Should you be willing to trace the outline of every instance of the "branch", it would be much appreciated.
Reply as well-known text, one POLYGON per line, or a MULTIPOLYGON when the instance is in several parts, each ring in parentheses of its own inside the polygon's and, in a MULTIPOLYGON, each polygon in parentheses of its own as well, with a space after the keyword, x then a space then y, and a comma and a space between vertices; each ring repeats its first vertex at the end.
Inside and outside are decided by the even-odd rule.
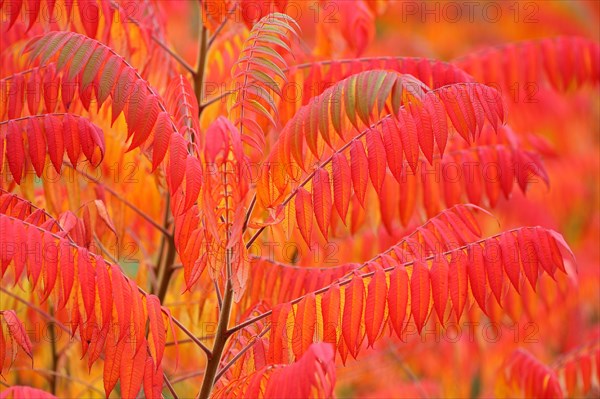
MULTIPOLYGON (((232 251, 229 247, 226 251, 226 279, 224 291, 224 295, 220 309, 218 324, 212 351, 213 355, 206 366, 203 382, 199 395, 199 399, 208 399, 212 391, 214 384, 217 371, 221 361, 222 355, 229 337, 228 330, 233 300, 232 267, 232 251)), ((227 229, 227 240, 229 241, 231 232, 229 215, 230 211, 229 206, 229 198, 226 166, 223 164, 223 180, 225 211, 225 225, 227 229)))
MULTIPOLYGON (((214 42, 221 31, 229 20, 228 16, 226 16, 222 22, 217 28, 208 41, 207 46, 209 48, 211 47, 214 42)), ((231 11, 235 10, 237 3, 234 3, 234 5, 231 11)))
MULTIPOLYGON (((173 266, 176 254, 176 251, 173 232, 167 236, 163 235, 160 246, 158 261, 158 273, 156 285, 153 288, 154 291, 162 304, 164 300, 168 290, 168 286, 174 270, 173 266), (167 247, 167 255, 163 263, 163 255, 165 247, 167 247)), ((169 193, 166 193, 166 205, 163 218, 163 228, 166 230, 170 228, 170 221, 169 216, 171 212, 170 201, 170 197, 169 193)))
POLYGON ((204 103, 201 103, 199 107, 202 109, 205 108, 214 103, 235 92, 234 90, 228 90, 230 91, 226 91, 217 96, 213 97, 212 99, 208 100, 204 103))
MULTIPOLYGON (((391 118, 391 113, 382 118, 377 122, 373 124, 367 129, 366 129, 350 140, 340 148, 333 152, 331 156, 313 170, 286 198, 281 204, 283 206, 287 205, 296 195, 299 188, 304 186, 310 182, 315 175, 316 171, 323 168, 332 161, 334 155, 342 152, 348 148, 354 141, 358 140, 368 133, 369 130, 374 129, 378 125, 382 123, 386 118, 391 118)), ((254 234, 246 244, 246 249, 249 249, 258 237, 266 228, 266 226, 263 226, 254 234)))
POLYGON ((48 218, 53 221, 60 231, 64 232, 66 237, 67 238, 73 243, 75 242, 74 241, 68 232, 59 224, 57 220, 44 209, 41 208, 35 205, 31 202, 17 195, 2 188, 0 188, 0 192, 2 192, 6 194, 12 195, 20 201, 26 202, 28 205, 37 210, 41 210, 47 218, 48 218))
MULTIPOLYGON (((188 71, 193 74, 194 72, 192 67, 184 60, 177 54, 167 46, 153 34, 151 34, 150 38, 178 62, 188 71)), ((139 29, 143 29, 140 22, 129 14, 132 14, 126 11, 121 13, 125 15, 127 20, 135 24, 139 29)), ((111 0, 111 6, 117 10, 121 11, 121 7, 119 3, 113 2, 111 0)))
POLYGON ((214 281, 214 285, 217 297, 219 309, 221 309, 223 301, 221 291, 220 293, 220 288, 216 280, 214 281))
POLYGON ((24 304, 29 308, 35 311, 41 315, 41 316, 57 325, 62 330, 70 336, 71 332, 69 328, 68 328, 58 320, 51 315, 40 308, 31 302, 24 299, 17 295, 10 292, 3 287, 0 287, 0 291, 7 295, 24 304))
MULTIPOLYGON (((208 335, 204 336, 198 336, 197 338, 200 340, 214 339, 214 335, 208 335)), ((192 340, 190 339, 184 339, 176 341, 179 346, 180 345, 192 342, 192 340)), ((165 343, 165 346, 171 346, 175 345, 175 341, 170 341, 165 343)))
POLYGON ((63 164, 71 168, 78 173, 85 177, 89 181, 102 187, 111 194, 135 212, 139 214, 142 218, 149 222, 152 226, 159 230, 163 234, 170 237, 170 233, 140 209, 126 199, 119 195, 115 190, 99 181, 99 180, 91 176, 85 172, 81 171, 74 167, 70 164, 65 161, 63 164))
POLYGON ((43 369, 31 368, 21 367, 17 367, 12 370, 19 371, 29 371, 50 376, 62 378, 79 384, 96 393, 104 397, 106 394, 95 387, 85 381, 79 379, 66 374, 59 373, 54 371, 43 369))
POLYGON ((245 218, 242 229, 242 233, 246 231, 247 229, 250 218, 256 203, 257 197, 256 193, 255 193, 252 199, 248 209, 246 213, 245 218))
POLYGON ((166 374, 163 371, 163 378, 164 382, 167 386, 174 399, 178 399, 178 397, 174 389, 172 384, 169 380, 166 374))
POLYGON ((203 350, 206 354, 209 359, 211 359, 213 355, 211 350, 206 346, 190 331, 177 319, 174 317, 172 317, 173 322, 181 329, 181 331, 185 333, 190 339, 193 342, 203 350))
MULTIPOLYGON (((368 261, 363 263, 358 267, 350 272, 345 276, 320 289, 305 294, 289 302, 290 304, 294 305, 300 302, 307 296, 311 294, 317 295, 325 293, 335 285, 343 286, 349 284, 352 280, 349 275, 363 268, 367 265, 385 254, 392 252, 398 244, 392 246, 385 251, 380 253, 368 261)), ((421 259, 422 262, 432 260, 440 256, 447 256, 458 251, 466 250, 469 246, 481 244, 487 240, 495 238, 508 233, 512 233, 517 231, 521 228, 515 228, 494 235, 477 240, 441 253, 430 255, 421 259)), ((269 316, 272 314, 272 309, 266 312, 245 321, 228 330, 228 334, 232 334, 269 316)), ((411 261, 381 269, 385 272, 389 272, 394 270, 399 267, 408 267, 413 265, 416 261, 411 261)), ((359 278, 368 278, 374 275, 375 271, 359 274, 359 278)))
POLYGON ((262 332, 257 335, 253 337, 252 341, 250 342, 237 353, 217 374, 215 378, 215 382, 218 381, 221 376, 247 351, 252 348, 252 346, 270 330, 270 326, 267 326, 262 332))
POLYGON ((188 379, 204 375, 205 374, 204 370, 197 370, 199 371, 195 371, 185 374, 184 374, 174 379, 173 379, 172 383, 175 384, 182 382, 188 379))
POLYGON ((202 99, 203 93, 205 67, 207 56, 208 51, 207 42, 207 32, 202 21, 200 21, 200 45, 198 59, 196 69, 194 73, 194 91, 197 101, 199 105, 198 110, 198 117, 201 115, 203 108, 200 104, 202 99))
POLYGON ((151 35, 151 39, 170 55, 185 69, 189 72, 189 73, 194 74, 194 69, 182 58, 172 50, 165 44, 163 43, 153 35, 151 35))
MULTIPOLYGON (((171 317, 172 321, 206 353, 209 359, 212 355, 211 351, 201 342, 178 320, 174 317, 171 317)), ((13 220, 18 221, 27 225, 31 228, 34 228, 45 234, 48 234, 52 236, 56 239, 63 239, 54 233, 37 226, 25 221, 21 220, 9 215, 3 215, 13 220)), ((145 296, 149 294, 136 284, 139 293, 145 296)), ((128 281, 131 279, 123 272, 123 278, 128 281)), ((78 245, 71 243, 70 245, 75 248, 80 249, 78 245)), ((113 263, 105 261, 108 265, 113 264, 118 265, 118 263, 113 263)), ((4 288, 0 287, 0 290, 5 291, 4 288)), ((10 296, 15 296, 11 294, 6 291, 10 296)), ((94 254, 98 257, 100 255, 94 254)))

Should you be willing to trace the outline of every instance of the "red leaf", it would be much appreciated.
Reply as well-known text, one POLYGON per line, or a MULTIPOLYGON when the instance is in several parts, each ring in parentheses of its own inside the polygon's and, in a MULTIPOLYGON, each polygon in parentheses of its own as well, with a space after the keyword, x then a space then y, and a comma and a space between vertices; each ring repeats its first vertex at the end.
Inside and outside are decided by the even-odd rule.
POLYGON ((368 344, 372 347, 381 330, 386 305, 387 289, 386 277, 382 268, 378 265, 372 278, 368 286, 368 291, 365 309, 365 324, 368 340, 368 344))
POLYGON ((122 399, 135 399, 142 386, 145 366, 145 360, 147 356, 146 342, 144 339, 139 346, 131 343, 126 342, 123 349, 121 358, 120 367, 121 395, 122 399))
POLYGON ((485 241, 484 251, 485 257, 484 255, 485 268, 489 285, 491 290, 499 304, 501 304, 501 299, 504 283, 504 273, 502 267, 502 256, 501 249, 497 240, 493 239, 489 239, 485 241))
POLYGON ((40 389, 34 388, 27 386, 11 386, 5 390, 4 389, 0 395, 0 398, 5 399, 9 398, 16 399, 26 399, 30 398, 39 399, 56 399, 56 396, 53 395, 40 389))
POLYGON ((193 156, 187 156, 186 163, 186 172, 185 177, 186 181, 185 196, 185 204, 182 213, 187 211, 198 199, 198 197, 202 184, 202 166, 200 160, 199 160, 193 156))
POLYGON ((409 103, 408 106, 413 119, 416 122, 418 135, 418 142, 422 152, 430 165, 433 163, 434 137, 432 122, 426 109, 422 106, 416 106, 413 104, 409 103))
POLYGON ((315 171, 315 175, 313 179, 313 192, 312 194, 315 217, 320 230, 326 240, 328 237, 328 231, 331 215, 332 204, 331 189, 329 178, 329 174, 324 169, 320 168, 315 171))
POLYGON ((112 287, 108 271, 104 262, 101 258, 97 258, 96 263, 96 275, 98 291, 98 296, 102 313, 102 321, 100 327, 101 330, 110 323, 112 313, 113 305, 112 287))
POLYGON ((413 272, 410 279, 411 293, 411 310, 418 332, 420 333, 428 317, 431 292, 430 289, 430 282, 429 269, 424 264, 419 261, 415 261, 413 264, 413 272))
POLYGON ((418 138, 417 126, 411 114, 402 107, 397 114, 398 121, 397 122, 406 159, 413 173, 416 173, 417 163, 419 155, 418 138))
POLYGON ((67 154, 72 165, 76 168, 80 152, 80 135, 79 128, 78 119, 74 118, 67 113, 63 118, 63 139, 67 154))
POLYGON ((388 295, 388 304, 390 320, 392 326, 398 337, 402 337, 403 326, 406 315, 408 300, 408 285, 409 281, 407 272, 403 266, 399 265, 390 273, 390 285, 388 295))
POLYGON ((313 342, 314 334, 316 327, 316 302, 315 295, 312 293, 308 295, 298 304, 295 318, 292 347, 296 359, 300 358, 313 342))
POLYGON ((153 140, 152 161, 152 171, 155 170, 165 157, 169 144, 171 136, 173 134, 171 127, 171 123, 169 115, 167 112, 162 112, 157 115, 157 120, 154 126, 153 134, 154 138, 153 140))
POLYGON ((287 319, 288 315, 291 310, 291 305, 288 301, 288 303, 281 304, 274 307, 271 316, 271 329, 269 351, 269 362, 274 364, 286 362, 288 356, 284 357, 284 350, 287 354, 287 348, 285 344, 287 341, 286 333, 287 325, 287 319))
POLYGON ((447 260, 444 256, 436 256, 432 262, 432 265, 430 273, 432 294, 434 305, 438 318, 443 325, 445 320, 444 318, 445 310, 447 306, 449 293, 449 268, 447 260))
POLYGON ((339 286, 334 285, 323 295, 321 304, 323 323, 323 341, 328 343, 337 344, 337 330, 340 323, 340 295, 339 286))
POLYGON ((502 261, 505 272, 516 291, 519 292, 520 288, 520 284, 521 268, 519 262, 517 242, 512 232, 505 232, 499 238, 499 243, 502 249, 502 261))
POLYGON ((61 293, 58 305, 59 310, 63 308, 67 303, 71 294, 74 281, 75 266, 74 265, 74 257, 69 245, 60 245, 60 267, 61 273, 60 277, 61 293))
POLYGON ((146 359, 146 364, 145 364, 143 380, 144 394, 147 399, 160 399, 162 390, 163 382, 163 376, 162 369, 159 364, 156 368, 152 359, 149 355, 146 359))
POLYGON ((469 283, 473 295, 479 306, 485 314, 487 314, 486 301, 487 292, 486 285, 486 275, 485 270, 483 249, 479 244, 475 244, 468 247, 469 257, 468 273, 469 283))
POLYGON ((164 324, 162 315, 160 302, 157 296, 151 295, 146 295, 147 312, 149 321, 149 327, 153 340, 153 344, 150 348, 156 361, 157 368, 161 364, 165 347, 166 341, 165 325, 164 324))
POLYGON ((442 103, 436 92, 431 92, 426 94, 424 101, 424 108, 427 112, 431 121, 431 125, 433 132, 440 154, 443 155, 447 142, 448 130, 447 117, 442 103))
POLYGON ((44 118, 44 128, 47 139, 49 157, 55 169, 59 173, 61 171, 64 153, 64 140, 62 131, 63 129, 63 125, 60 119, 51 116, 47 114, 44 118))
POLYGON ((374 129, 369 129, 366 134, 366 138, 368 154, 368 168, 370 177, 374 187, 377 192, 380 193, 383 183, 386 171, 386 154, 382 138, 380 132, 374 129))
POLYGON ((42 175, 45 164, 46 152, 46 142, 45 137, 39 126, 38 121, 30 117, 27 122, 27 138, 30 158, 35 171, 38 178, 42 175))
POLYGON ((391 118, 383 118, 382 125, 383 141, 386 154, 388 167, 397 181, 400 181, 403 165, 403 154, 402 142, 400 138, 400 130, 391 118))
POLYGON ((170 185, 172 192, 176 191, 182 183, 186 170, 186 161, 188 153, 186 140, 179 134, 172 134, 170 142, 170 151, 168 176, 170 176, 170 185))
POLYGON ((4 310, 2 314, 8 326, 8 330, 10 335, 29 357, 32 359, 32 345, 24 326, 22 322, 18 318, 16 314, 13 310, 4 310))
POLYGON ((522 228, 517 235, 517 239, 521 264, 525 275, 535 292, 536 289, 536 285, 538 277, 538 260, 533 235, 530 229, 522 228))
POLYGON ((449 267, 449 282, 450 296, 457 322, 459 321, 466 303, 468 290, 467 271, 467 266, 465 260, 465 255, 462 251, 459 253, 452 256, 449 267))
POLYGON ((44 261, 43 263, 42 274, 44 285, 44 294, 42 295, 41 302, 43 302, 47 299, 54 288, 56 280, 58 269, 59 245, 57 245, 54 238, 49 234, 44 234, 43 239, 43 255, 44 261))
POLYGON ((367 182, 368 160, 363 145, 360 141, 352 141, 350 152, 351 156, 351 174, 355 193, 361 205, 364 207, 364 200, 367 186, 367 182))
POLYGON ((78 252, 78 258, 77 262, 79 287, 85 310, 89 320, 94 312, 95 294, 95 290, 96 286, 95 281, 95 273, 90 260, 88 251, 84 248, 80 248, 78 252))
POLYGON ((7 154, 6 153, 9 169, 16 183, 20 184, 24 166, 25 156, 25 152, 22 131, 18 124, 12 120, 9 120, 8 124, 6 140, 7 154))
POLYGON ((295 200, 296 219, 298 227, 302 236, 309 247, 311 246, 312 224, 312 216, 313 214, 310 193, 302 187, 298 187, 295 200))
POLYGON ((348 348, 351 355, 356 358, 362 339, 361 336, 361 322, 363 313, 364 293, 364 285, 361 276, 354 276, 350 283, 345 288, 345 296, 344 309, 342 319, 343 334, 344 340, 348 348))
POLYGON ((350 167, 345 156, 339 153, 335 153, 332 158, 333 181, 334 193, 334 201, 336 209, 341 219, 345 222, 350 200, 352 183, 350 167))

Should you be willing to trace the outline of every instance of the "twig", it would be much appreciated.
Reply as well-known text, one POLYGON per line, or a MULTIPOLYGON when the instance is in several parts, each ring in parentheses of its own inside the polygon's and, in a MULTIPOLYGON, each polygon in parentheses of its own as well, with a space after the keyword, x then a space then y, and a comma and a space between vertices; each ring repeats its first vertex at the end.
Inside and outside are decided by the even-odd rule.
POLYGON ((208 41, 208 48, 210 48, 213 43, 222 30, 229 20, 229 15, 234 13, 236 8, 237 8, 237 2, 234 2, 232 8, 226 12, 224 19, 221 23, 217 28, 208 41))
POLYGON ((215 381, 218 381, 221 376, 247 351, 261 338, 270 330, 270 326, 267 326, 264 330, 253 338, 253 340, 244 347, 218 372, 215 378, 215 381))
POLYGON ((164 50, 170 55, 185 69, 192 74, 194 74, 194 69, 181 57, 172 50, 165 44, 159 40, 153 35, 151 37, 153 41, 154 41, 164 50))
POLYGON ((85 172, 77 169, 70 164, 66 162, 62 163, 71 168, 75 171, 83 176, 89 181, 103 187, 107 191, 116 198, 122 202, 128 207, 140 215, 144 219, 157 229, 161 231, 161 233, 165 235, 170 236, 169 232, 161 226, 148 215, 126 199, 119 195, 115 190, 96 179, 85 172))
POLYGON ((194 371, 180 376, 174 379, 173 379, 172 383, 175 384, 186 380, 192 378, 204 375, 204 370, 197 370, 199 371, 194 371))
POLYGON ((174 317, 172 317, 174 324, 178 326, 190 339, 193 342, 203 350, 207 355, 209 359, 212 358, 212 351, 206 346, 190 331, 177 319, 174 317))
POLYGON ((89 389, 105 397, 105 393, 96 388, 85 381, 79 379, 68 375, 49 370, 43 369, 31 368, 21 367, 17 367, 12 370, 25 371, 29 371, 41 374, 45 374, 51 376, 62 378, 79 384, 84 386, 89 389))
POLYGON ((169 380, 165 373, 163 373, 163 380, 165 384, 166 384, 174 399, 178 399, 178 397, 174 389, 172 384, 169 380))
POLYGON ((58 320, 34 304, 22 298, 17 295, 10 292, 4 288, 0 286, 0 291, 9 296, 24 304, 24 305, 40 314, 41 316, 57 325, 62 330, 66 333, 70 335, 71 331, 63 324, 58 320))

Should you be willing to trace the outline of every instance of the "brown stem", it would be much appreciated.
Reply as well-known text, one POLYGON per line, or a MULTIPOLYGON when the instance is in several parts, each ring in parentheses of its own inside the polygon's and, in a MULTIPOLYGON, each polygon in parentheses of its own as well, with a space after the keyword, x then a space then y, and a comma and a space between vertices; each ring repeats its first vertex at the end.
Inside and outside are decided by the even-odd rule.
POLYGON ((174 271, 172 266, 174 262, 176 254, 174 239, 170 236, 168 239, 168 246, 167 255, 164 263, 159 271, 157 295, 162 304, 164 300, 167 292, 170 279, 174 271))
POLYGON ((224 366, 219 371, 216 376, 215 381, 216 381, 238 360, 243 356, 243 354, 253 347, 253 345, 259 341, 266 333, 270 331, 270 325, 257 335, 244 347, 224 366))
POLYGON ((167 377, 166 374, 163 373, 163 380, 165 384, 169 390, 174 399, 178 399, 178 397, 174 389, 172 384, 167 377))
MULTIPOLYGON (((190 331, 177 319, 175 317, 171 317, 173 321, 174 324, 184 333, 189 337, 189 339, 202 349, 209 359, 212 357, 212 353, 210 349, 205 345, 190 331)), ((143 293, 143 290, 139 289, 141 290, 139 291, 143 293)))
POLYGON ((244 223, 243 222, 242 232, 245 232, 248 226, 249 221, 257 200, 257 196, 258 195, 254 194, 248 209, 246 213, 244 223))
POLYGON ((228 332, 228 326, 233 300, 233 291, 231 283, 230 272, 231 267, 230 250, 227 250, 227 262, 228 276, 225 288, 225 293, 221 310, 214 343, 212 351, 212 357, 208 361, 205 371, 204 379, 198 399, 208 399, 212 390, 225 345, 230 335, 228 332))
MULTIPOLYGON (((233 300, 232 274, 232 248, 226 248, 226 281, 224 291, 224 295, 220 309, 218 324, 212 351, 212 357, 209 359, 205 369, 205 373, 201 390, 199 395, 199 399, 208 399, 212 391, 225 346, 230 335, 228 328, 233 300)), ((223 172, 223 183, 225 203, 225 223, 227 230, 227 239, 230 240, 230 221, 228 205, 229 199, 227 176, 227 171, 224 165, 223 172)))
MULTIPOLYGON (((175 244, 173 234, 163 235, 160 247, 158 261, 159 267, 156 286, 154 291, 161 303, 163 303, 169 286, 170 279, 174 271, 173 265, 175 260, 176 252, 175 244), (165 247, 167 248, 167 254, 163 262, 163 255, 165 247)), ((163 221, 163 228, 168 231, 170 227, 169 217, 171 212, 170 203, 170 197, 169 193, 166 193, 166 206, 163 221)))
POLYGON ((200 108, 204 109, 205 108, 214 103, 221 100, 225 97, 235 92, 234 90, 228 90, 210 99, 205 102, 200 104, 200 108))
POLYGON ((194 91, 197 101, 199 105, 198 116, 200 116, 203 109, 202 104, 204 80, 205 68, 207 56, 208 49, 207 44, 207 31, 203 24, 200 20, 200 47, 197 67, 196 71, 194 75, 194 91))
MULTIPOLYGON (((59 355, 57 349, 56 334, 55 327, 51 322, 48 326, 49 337, 51 348, 51 370, 54 374, 49 375, 50 381, 50 391, 53 395, 57 396, 57 378, 56 374, 58 370, 58 365, 59 355)), ((54 315, 54 310, 51 305, 49 311, 51 315, 54 315)))

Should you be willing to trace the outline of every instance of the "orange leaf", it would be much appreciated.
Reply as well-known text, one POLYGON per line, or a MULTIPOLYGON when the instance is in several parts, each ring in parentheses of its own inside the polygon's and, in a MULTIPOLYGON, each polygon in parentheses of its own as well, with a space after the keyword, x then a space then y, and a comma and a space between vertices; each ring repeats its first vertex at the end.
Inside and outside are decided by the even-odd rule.
POLYGON ((129 343, 125 343, 122 353, 120 365, 121 397, 125 399, 135 399, 142 386, 144 371, 146 363, 145 360, 147 356, 146 341, 142 340, 141 345, 136 345, 129 343))

